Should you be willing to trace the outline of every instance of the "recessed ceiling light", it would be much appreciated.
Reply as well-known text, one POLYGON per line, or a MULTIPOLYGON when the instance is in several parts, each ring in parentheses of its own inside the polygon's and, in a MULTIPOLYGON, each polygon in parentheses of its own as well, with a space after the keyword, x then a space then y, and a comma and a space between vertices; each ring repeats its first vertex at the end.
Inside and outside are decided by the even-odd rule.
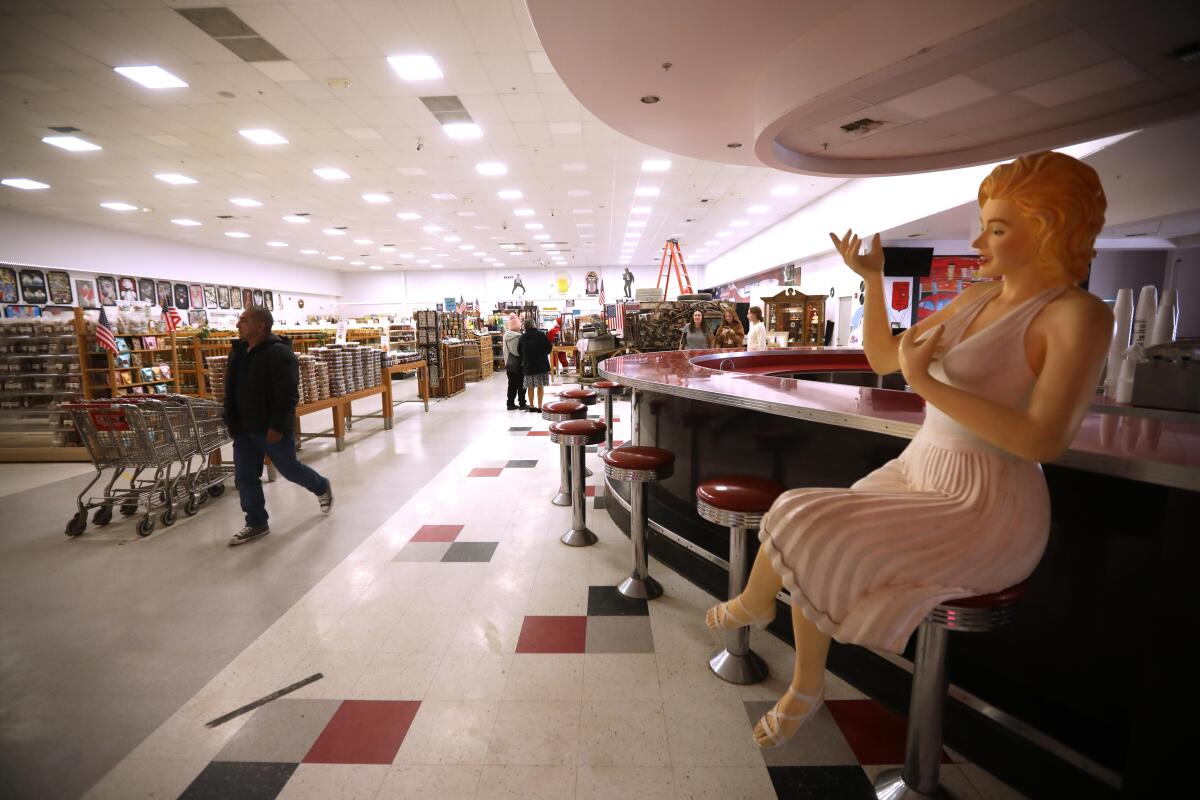
POLYGON ((634 228, 645 227, 647 223, 643 220, 631 220, 627 222, 627 227, 634 228))
POLYGON ((536 240, 546 240, 550 239, 550 235, 542 233, 544 234, 537 234, 532 237, 536 240))
POLYGON ((463 244, 459 246, 459 250, 469 251, 474 250, 476 246, 469 244, 463 244))
POLYGON ((475 165, 476 172, 482 176, 497 176, 506 175, 508 171, 507 166, 500 162, 482 162, 475 165))
POLYGON ((310 255, 314 254, 318 254, 319 251, 312 249, 303 249, 299 251, 302 254, 310 255))
POLYGON ((350 177, 346 172, 338 168, 327 167, 325 168, 317 168, 313 170, 314 174, 326 180, 344 180, 350 177))
POLYGON ((541 223, 532 222, 534 223, 526 223, 524 226, 525 229, 530 230, 542 230, 545 226, 541 223))
POLYGON ((440 226, 431 224, 423 227, 423 231, 427 233, 437 233, 443 231, 443 228, 440 226))
POLYGON ((517 200, 522 199, 523 194, 520 190, 512 189, 505 189, 507 190, 502 190, 497 193, 499 198, 505 200, 517 200))
POLYGON ((461 237, 455 236, 447 236, 443 237, 443 241, 449 243, 455 243, 461 241, 461 237))
POLYGON ((770 210, 769 206, 760 204, 751 206, 747 209, 747 212, 753 214, 759 214, 766 213, 770 210))
POLYGON ((242 207, 259 207, 263 205, 262 203, 256 200, 248 198, 231 198, 229 202, 242 207))
POLYGON ((396 214, 397 218, 402 220, 409 221, 416 220, 421 218, 421 214, 414 212, 400 212, 396 214))
POLYGON ((366 193, 361 195, 362 199, 367 202, 374 204, 384 204, 392 202, 391 198, 384 194, 374 193, 366 193))
POLYGON ((795 194, 799 191, 799 187, 794 184, 782 184, 771 189, 770 194, 777 197, 788 196, 795 194))
POLYGON ((365 264, 366 263, 360 260, 356 260, 354 261, 350 261, 349 264, 355 266, 361 266, 365 264))
POLYGON ((400 253, 399 252, 398 257, 402 258, 406 258, 410 259, 414 257, 414 253, 400 253))
POLYGON ((194 226, 199 226, 203 223, 187 218, 177 218, 171 220, 171 222, 178 225, 187 227, 194 226))
POLYGON ((326 235, 335 236, 341 236, 346 235, 346 231, 338 228, 327 228, 322 230, 326 235))
POLYGON ((733 220, 729 223, 730 227, 739 228, 748 226, 749 224, 748 220, 742 219, 736 219, 738 220, 733 220))
POLYGON ((367 245, 374 244, 372 240, 364 238, 359 238, 354 240, 354 243, 361 245, 367 245))
POLYGON ((635 196, 642 197, 653 197, 658 195, 660 191, 658 187, 638 187, 635 191, 635 196))
POLYGON ((66 150, 75 152, 102 150, 100 146, 77 137, 73 136, 49 136, 43 138, 41 142, 66 150))
POLYGON ((111 202, 105 202, 100 204, 101 207, 116 211, 130 211, 137 210, 138 207, 124 202, 113 201, 111 202))
POLYGON ((642 215, 651 213, 652 208, 648 206, 638 206, 632 208, 630 213, 642 215))
POLYGON ((643 161, 641 167, 644 172, 661 172, 668 171, 671 167, 672 162, 667 159, 648 159, 643 161))
POLYGON ((278 248, 286 247, 289 245, 285 242, 281 241, 268 241, 266 244, 271 247, 278 248))
POLYGON ((442 126, 443 130, 449 138, 457 140, 475 139, 483 137, 482 129, 478 124, 472 123, 449 123, 442 126))
POLYGON ((298 224, 306 224, 310 222, 309 218, 305 216, 295 215, 286 215, 281 218, 289 223, 298 224))
POLYGON ((583 162, 569 162, 561 164, 561 170, 572 172, 579 171, 587 171, 587 164, 583 162))
POLYGON ((225 232, 225 235, 231 238, 249 238, 250 234, 244 232, 236 231, 225 232))
POLYGON ((187 83, 158 66, 142 66, 115 67, 114 71, 150 89, 183 88, 189 87, 187 83))
POLYGON ((499 245, 502 249, 512 249, 516 247, 516 245, 511 243, 503 243, 499 245))
POLYGON ((161 173, 153 175, 156 179, 174 185, 179 185, 194 184, 198 182, 194 179, 178 173, 161 173))
POLYGON ((522 217, 533 216, 535 212, 531 209, 527 208, 517 208, 519 209, 514 209, 513 214, 516 216, 522 217))
POLYGON ((255 143, 262 145, 278 145, 290 143, 289 141, 278 133, 268 129, 247 129, 238 131, 240 135, 255 143))
POLYGON ((333 261, 340 261, 344 260, 344 257, 336 255, 327 256, 327 259, 333 261))
POLYGON ((429 264, 431 263, 429 259, 419 259, 415 262, 418 264, 429 264))
POLYGON ((370 265, 369 270, 380 271, 384 269, 384 267, 380 265, 370 265))
POLYGON ((403 55, 389 56, 387 60, 399 77, 405 81, 416 82, 441 79, 444 75, 437 63, 432 57, 426 54, 403 55))

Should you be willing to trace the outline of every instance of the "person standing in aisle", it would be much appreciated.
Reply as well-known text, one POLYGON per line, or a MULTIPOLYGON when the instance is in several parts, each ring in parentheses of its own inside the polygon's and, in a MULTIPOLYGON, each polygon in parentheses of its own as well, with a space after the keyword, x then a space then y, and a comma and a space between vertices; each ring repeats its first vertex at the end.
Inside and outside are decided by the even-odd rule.
POLYGON ((681 337, 679 349, 684 350, 713 348, 713 341, 705 326, 703 312, 697 309, 692 313, 692 321, 681 329, 681 337))
POLYGON ((507 381, 507 399, 506 406, 507 410, 525 410, 527 406, 523 386, 523 374, 518 344, 521 337, 521 323, 516 314, 510 314, 507 320, 507 329, 503 335, 503 349, 507 381))
POLYGON ((524 377, 523 383, 528 395, 528 411, 538 413, 542 404, 544 388, 549 382, 550 361, 548 357, 552 349, 549 340, 531 318, 524 321, 524 331, 519 339, 518 346, 524 377))
POLYGON ((741 347, 746 335, 744 328, 734 309, 728 308, 723 311, 722 321, 713 334, 714 343, 716 347, 725 348, 741 347))
POLYGON ((763 319, 762 309, 758 306, 751 306, 748 311, 748 318, 750 322, 750 329, 747 335, 747 349, 752 351, 757 350, 767 350, 767 336, 763 319))
POLYGON ((288 341, 272 333, 273 316, 265 307, 250 307, 243 311, 237 324, 240 339, 234 342, 227 366, 224 412, 226 424, 232 436, 236 484, 245 518, 245 526, 229 540, 230 547, 244 544, 269 533, 268 518, 261 480, 265 457, 269 457, 281 476, 317 495, 321 511, 326 514, 332 509, 333 497, 331 482, 297 459, 294 432, 295 409, 299 398, 299 376, 298 361, 288 341))

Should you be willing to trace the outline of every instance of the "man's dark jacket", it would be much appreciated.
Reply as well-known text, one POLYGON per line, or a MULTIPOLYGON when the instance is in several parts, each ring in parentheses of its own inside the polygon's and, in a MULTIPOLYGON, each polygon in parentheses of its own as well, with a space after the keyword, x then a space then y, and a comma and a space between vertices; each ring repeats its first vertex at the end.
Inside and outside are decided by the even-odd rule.
POLYGON ((252 349, 242 340, 235 340, 227 366, 224 408, 226 422, 231 434, 262 432, 272 429, 284 433, 294 430, 295 411, 299 398, 299 375, 298 362, 289 340, 270 333, 265 340, 252 349))
POLYGON ((524 375, 535 375, 548 373, 550 369, 549 355, 552 351, 550 341, 542 331, 536 329, 524 331, 518 342, 518 346, 524 375))

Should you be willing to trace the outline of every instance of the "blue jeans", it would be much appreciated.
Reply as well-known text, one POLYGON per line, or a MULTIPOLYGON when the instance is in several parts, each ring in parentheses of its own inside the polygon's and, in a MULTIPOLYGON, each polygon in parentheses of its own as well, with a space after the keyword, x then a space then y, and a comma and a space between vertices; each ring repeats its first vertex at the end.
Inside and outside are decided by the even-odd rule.
POLYGON ((247 526, 257 527, 267 525, 268 519, 261 478, 264 466, 264 456, 269 456, 278 473, 288 480, 301 486, 316 495, 324 493, 329 488, 329 481, 314 470, 298 460, 293 432, 286 432, 281 440, 275 444, 268 443, 266 432, 248 432, 234 436, 233 447, 236 485, 247 526))

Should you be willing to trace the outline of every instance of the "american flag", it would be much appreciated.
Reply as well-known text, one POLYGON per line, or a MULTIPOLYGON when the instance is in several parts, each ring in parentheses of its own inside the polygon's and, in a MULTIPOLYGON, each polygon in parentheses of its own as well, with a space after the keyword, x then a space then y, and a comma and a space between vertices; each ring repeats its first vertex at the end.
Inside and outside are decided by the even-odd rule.
POLYGON ((103 306, 101 306, 95 337, 98 344, 102 347, 116 354, 118 350, 116 340, 111 329, 103 306))
POLYGON ((465 313, 467 309, 467 305, 464 300, 461 294, 456 307, 456 313, 461 314, 465 313))
POLYGON ((599 302, 602 307, 606 305, 606 298, 603 279, 601 281, 599 291, 599 302))
POLYGON ((168 332, 173 332, 182 325, 182 319, 176 307, 164 304, 162 312, 164 321, 168 332))

